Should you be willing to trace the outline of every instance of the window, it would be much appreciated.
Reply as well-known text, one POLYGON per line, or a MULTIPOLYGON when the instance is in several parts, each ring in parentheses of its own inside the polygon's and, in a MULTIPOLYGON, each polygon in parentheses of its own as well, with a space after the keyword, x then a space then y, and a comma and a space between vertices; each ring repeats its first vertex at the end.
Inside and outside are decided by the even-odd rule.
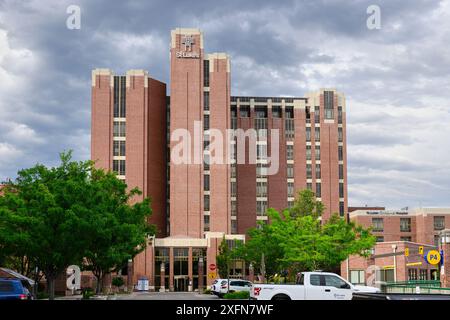
POLYGON ((320 123, 320 108, 319 106, 315 106, 315 112, 314 116, 315 120, 315 123, 320 123))
POLYGON ((237 116, 237 110, 236 106, 231 106, 231 116, 232 118, 236 118, 237 116))
POLYGON ((320 150, 320 146, 317 146, 316 144, 315 149, 315 160, 320 160, 321 155, 320 150))
POLYGON ((279 106, 273 106, 272 109, 272 117, 275 118, 281 118, 282 113, 281 112, 281 107, 279 106))
POLYGON ((408 281, 413 280, 418 280, 418 274, 417 269, 408 269, 408 281))
POLYGON ((236 182, 231 182, 231 196, 234 197, 236 196, 237 192, 237 186, 236 182))
POLYGON ((295 131, 294 130, 294 123, 293 119, 286 119, 285 122, 285 135, 286 139, 292 139, 294 136, 295 131))
POLYGON ((259 106, 255 107, 255 118, 267 118, 267 107, 265 106, 259 106))
POLYGON ((231 233, 233 234, 237 234, 237 220, 231 220, 231 233))
POLYGON ((311 146, 306 146, 306 160, 311 160, 311 146))
POLYGON ((256 196, 259 197, 267 197, 267 182, 257 182, 256 187, 256 196))
POLYGON ((400 231, 403 232, 411 232, 411 218, 400 218, 400 231))
POLYGON ((116 174, 121 175, 125 175, 125 160, 113 160, 113 170, 116 174))
POLYGON ((126 135, 126 122, 120 121, 114 121, 113 124, 113 136, 116 137, 125 137, 126 135))
POLYGON ((344 185, 343 183, 339 183, 339 196, 340 198, 344 198, 344 185))
POLYGON ((310 123, 311 121, 311 117, 310 108, 311 107, 307 106, 306 105, 305 112, 306 123, 310 123))
POLYGON ((267 176, 267 165, 265 164, 258 163, 256 167, 256 174, 258 178, 265 177, 267 176))
POLYGON ((125 117, 126 115, 126 77, 124 76, 115 76, 114 79, 114 104, 113 113, 114 117, 125 117))
POLYGON ((307 183, 306 187, 307 187, 308 190, 312 190, 312 183, 307 183))
POLYGON ((113 156, 125 156, 125 141, 113 141, 113 156))
POLYGON ((334 119, 334 95, 333 91, 324 91, 324 105, 325 115, 325 119, 334 119))
POLYGON ((384 237, 382 236, 376 236, 376 242, 384 242, 384 237))
POLYGON ((210 216, 208 215, 204 215, 204 231, 206 232, 210 231, 210 216))
POLYGON ((373 231, 377 231, 379 232, 384 230, 383 218, 372 218, 372 223, 373 231))
POLYGON ((231 216, 236 216, 237 214, 237 205, 236 201, 231 201, 231 216))
POLYGON ((316 179, 321 179, 321 166, 320 164, 316 164, 315 167, 315 175, 316 179))
POLYGON ((320 283, 320 275, 314 274, 313 273, 310 277, 310 284, 314 286, 318 286, 322 285, 320 283))
POLYGON ((339 202, 339 214, 342 218, 345 214, 345 207, 344 202, 339 202))
POLYGON ((210 169, 210 155, 208 154, 204 154, 204 169, 205 171, 209 171, 210 169))
POLYGON ((246 105, 241 105, 240 108, 240 117, 244 117, 245 118, 250 117, 250 106, 246 105))
POLYGON ((311 127, 306 127, 306 141, 309 141, 307 142, 311 141, 311 127))
POLYGON ((263 159, 267 158, 267 145, 257 145, 257 158, 259 159, 263 159))
POLYGON ((294 168, 292 164, 288 164, 287 167, 287 178, 294 178, 294 168))
POLYGON ((328 275, 324 275, 325 282, 325 286, 330 286, 341 289, 346 289, 350 286, 345 281, 340 278, 336 276, 328 275))
POLYGON ((338 159, 339 161, 343 161, 343 148, 342 146, 338 146, 338 159))
POLYGON ((204 65, 204 87, 209 87, 209 60, 205 60, 203 61, 204 65))
POLYGON ((236 178, 236 171, 237 169, 236 164, 232 164, 230 167, 231 173, 231 178, 236 178))
POLYGON ((321 196, 321 183, 316 183, 316 197, 320 198, 321 196))
POLYGON ((319 142, 320 140, 320 127, 315 127, 315 141, 319 142))
POLYGON ((204 92, 204 109, 205 111, 210 110, 209 104, 209 100, 210 94, 209 92, 204 92))
POLYGON ((344 128, 340 127, 338 129, 338 142, 343 142, 343 129, 344 128))
POLYGON ((204 211, 210 211, 210 196, 208 195, 204 195, 204 211))
POLYGON ((210 128, 209 115, 204 115, 204 130, 209 130, 210 128))
POLYGON ((287 193, 288 197, 294 197, 294 183, 290 182, 288 182, 287 185, 287 193))
POLYGON ((342 164, 340 164, 339 167, 339 179, 344 179, 344 168, 342 164))
POLYGON ((428 280, 428 270, 426 269, 420 269, 419 272, 419 280, 428 280))
POLYGON ((400 239, 402 241, 406 241, 411 242, 411 238, 412 240, 411 236, 401 236, 400 239))
POLYGON ((359 285, 365 285, 365 271, 363 270, 351 270, 350 273, 350 281, 352 284, 359 285))
POLYGON ((293 145, 287 145, 286 148, 286 156, 287 160, 293 160, 294 158, 294 156, 293 145))
POLYGON ((342 106, 338 106, 338 124, 342 124, 343 116, 342 110, 342 106))
POLYGON ((445 227, 445 217, 443 216, 435 216, 433 217, 434 223, 434 230, 443 230, 445 227))
POLYGON ((312 165, 310 164, 306 164, 306 178, 308 179, 312 179, 312 165))
POLYGON ((293 119, 294 117, 294 112, 293 107, 286 107, 285 110, 285 117, 289 119, 293 119))
POLYGON ((266 215, 267 207, 267 201, 257 201, 256 212, 257 210, 257 216, 264 216, 266 215))
POLYGON ((210 189, 210 176, 208 175, 204 175, 204 191, 209 191, 210 189))

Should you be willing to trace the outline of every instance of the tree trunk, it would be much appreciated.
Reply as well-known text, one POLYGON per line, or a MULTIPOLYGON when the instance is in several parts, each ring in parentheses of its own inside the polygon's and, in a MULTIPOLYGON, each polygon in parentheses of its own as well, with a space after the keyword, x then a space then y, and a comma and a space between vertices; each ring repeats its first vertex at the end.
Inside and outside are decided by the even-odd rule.
POLYGON ((93 273, 97 279, 96 289, 96 293, 97 295, 101 293, 103 285, 103 274, 100 270, 100 272, 93 273))
POLYGON ((49 297, 49 300, 54 300, 55 296, 55 278, 52 276, 46 276, 47 280, 47 284, 49 297))

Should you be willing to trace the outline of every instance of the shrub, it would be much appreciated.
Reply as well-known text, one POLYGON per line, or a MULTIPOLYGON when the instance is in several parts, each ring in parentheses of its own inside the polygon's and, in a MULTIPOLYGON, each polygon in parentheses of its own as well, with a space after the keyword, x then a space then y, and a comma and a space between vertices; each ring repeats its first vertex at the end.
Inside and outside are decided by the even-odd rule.
POLYGON ((94 297, 94 292, 92 288, 84 288, 82 291, 82 298, 83 300, 87 300, 91 298, 93 295, 94 297))
POLYGON ((112 279, 112 285, 118 288, 124 285, 124 281, 122 277, 116 277, 112 279))
POLYGON ((39 292, 37 294, 37 299, 39 300, 44 299, 48 299, 49 297, 48 293, 43 291, 39 292))
POLYGON ((234 292, 225 294, 223 297, 226 299, 249 299, 249 294, 251 294, 247 291, 236 291, 234 292))

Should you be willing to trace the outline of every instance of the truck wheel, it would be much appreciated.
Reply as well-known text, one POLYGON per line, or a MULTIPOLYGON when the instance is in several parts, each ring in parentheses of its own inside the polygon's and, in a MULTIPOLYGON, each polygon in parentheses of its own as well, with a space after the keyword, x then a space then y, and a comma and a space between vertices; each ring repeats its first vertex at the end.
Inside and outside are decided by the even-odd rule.
POLYGON ((291 300, 289 296, 284 294, 278 294, 273 297, 272 298, 271 300, 291 300))

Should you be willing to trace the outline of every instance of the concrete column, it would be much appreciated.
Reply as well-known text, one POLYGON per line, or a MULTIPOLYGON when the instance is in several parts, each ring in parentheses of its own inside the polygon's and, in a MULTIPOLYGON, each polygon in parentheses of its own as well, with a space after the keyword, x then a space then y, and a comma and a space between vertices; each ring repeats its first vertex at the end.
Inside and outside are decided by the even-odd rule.
POLYGON ((174 251, 173 247, 170 247, 169 250, 169 291, 172 292, 174 291, 174 251))
POLYGON ((160 292, 165 292, 165 263, 163 262, 161 262, 160 269, 160 277, 161 275, 160 284, 160 292))
POLYGON ((250 282, 254 282, 254 268, 252 263, 250 263, 249 268, 249 275, 248 279, 250 282))
POLYGON ((192 258, 193 252, 192 247, 189 247, 188 256, 188 291, 191 292, 193 291, 193 256, 192 258))
POLYGON ((443 259, 443 263, 441 267, 441 272, 440 277, 441 283, 441 287, 450 288, 450 229, 446 229, 440 232, 440 246, 439 246, 443 253, 441 259, 443 259))
POLYGON ((204 266, 204 262, 203 257, 199 257, 198 264, 198 287, 199 293, 202 293, 204 288, 203 277, 204 277, 203 270, 204 266))
POLYGON ((128 260, 127 269, 127 285, 128 291, 132 292, 134 288, 133 279, 133 260, 131 259, 128 260))

